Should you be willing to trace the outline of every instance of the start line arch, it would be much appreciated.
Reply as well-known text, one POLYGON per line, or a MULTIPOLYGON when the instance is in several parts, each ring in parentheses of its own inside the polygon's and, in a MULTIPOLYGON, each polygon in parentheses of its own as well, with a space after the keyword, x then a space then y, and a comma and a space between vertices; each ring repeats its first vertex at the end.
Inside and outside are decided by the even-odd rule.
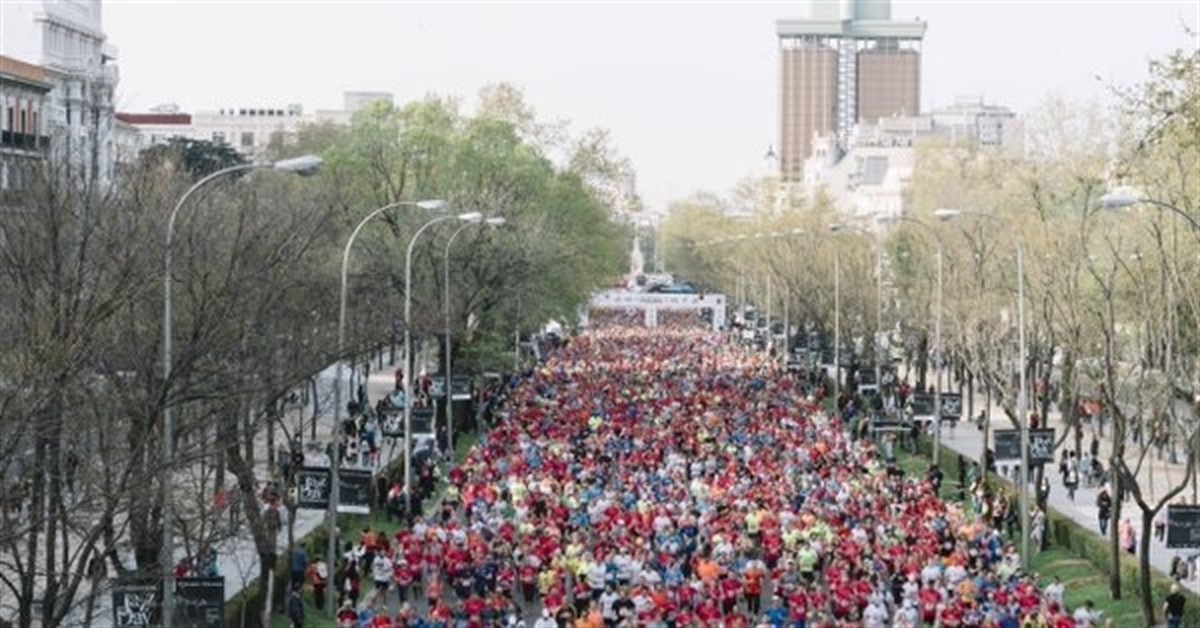
POLYGON ((643 324, 647 327, 658 327, 660 320, 669 318, 668 313, 695 313, 698 317, 708 313, 713 330, 724 329, 726 320, 726 297, 722 294, 681 294, 636 292, 625 290, 606 290, 594 294, 590 300, 587 319, 592 311, 601 310, 613 310, 623 312, 640 313, 643 324))

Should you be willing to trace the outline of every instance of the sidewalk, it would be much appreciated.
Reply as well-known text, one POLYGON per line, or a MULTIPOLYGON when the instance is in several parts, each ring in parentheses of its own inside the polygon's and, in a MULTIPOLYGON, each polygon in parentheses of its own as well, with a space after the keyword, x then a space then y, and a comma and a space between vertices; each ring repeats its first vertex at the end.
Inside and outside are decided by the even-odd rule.
MULTIPOLYGON (((1049 506, 1099 536, 1096 501, 1098 487, 1085 488, 1081 483, 1072 502, 1061 480, 1056 463, 1045 468, 1051 487, 1049 498, 1049 506)), ((1148 501, 1166 492, 1183 479, 1187 467, 1158 461, 1152 450, 1148 455, 1138 478, 1148 501)), ((941 439, 945 446, 975 461, 979 460, 983 445, 983 431, 979 429, 965 415, 967 402, 964 398, 964 419, 954 431, 944 424, 941 439)), ((1150 565, 1164 574, 1169 573, 1171 558, 1176 555, 1189 556, 1196 550, 1168 550, 1163 542, 1152 539, 1150 565)), ((1122 519, 1129 518, 1141 537, 1141 511, 1131 497, 1122 507, 1122 519)), ((991 429, 1012 429, 1011 422, 998 405, 991 404, 991 429)), ((1065 430, 1060 413, 1051 410, 1048 425, 1057 429, 1057 437, 1061 438, 1065 430)), ((1128 464, 1133 468, 1142 449, 1134 444, 1126 447, 1128 464)), ((1100 438, 1100 453, 1107 469, 1107 458, 1111 449, 1111 440, 1100 438)), ((1184 581, 1181 585, 1194 592, 1200 593, 1200 579, 1193 577, 1184 581)), ((1074 449, 1074 436, 1069 436, 1056 452, 1056 462, 1064 449, 1074 449)), ((1086 424, 1083 429, 1083 449, 1089 446, 1094 431, 1086 424)), ((986 407, 986 399, 983 395, 975 394, 975 412, 986 407)), ((1191 498, 1190 486, 1177 496, 1175 501, 1180 503, 1191 498)), ((1112 521, 1110 525, 1119 525, 1121 521, 1112 521)), ((1104 432, 1111 437, 1111 427, 1104 432)), ((1031 504, 1034 492, 1030 486, 1031 504)), ((1165 519, 1165 506, 1161 514, 1165 519)), ((988 443, 995 442, 990 436, 988 443)))
MULTIPOLYGON (((225 579, 225 596, 227 602, 253 582, 259 575, 257 550, 252 537, 243 522, 236 538, 228 540, 217 547, 218 559, 218 571, 225 579)), ((332 401, 336 366, 330 366, 317 376, 318 394, 322 402, 316 430, 318 440, 328 442, 333 424, 332 401)), ((325 523, 326 510, 296 510, 294 538, 298 541, 325 523)), ((366 383, 368 399, 376 400, 394 391, 394 378, 390 368, 383 371, 373 371, 366 383)), ((270 476, 266 465, 265 438, 258 438, 255 443, 263 446, 263 453, 256 452, 256 474, 261 482, 270 476)), ((403 448, 381 447, 380 470, 397 458, 403 456, 403 448)), ((277 542, 280 556, 287 552, 286 519, 284 529, 278 536, 277 542)), ((349 368, 343 371, 343 394, 349 381, 349 368)))
MULTIPOLYGON (((258 552, 243 515, 239 516, 236 534, 216 545, 218 574, 225 579, 224 597, 227 602, 253 583, 259 575, 258 552)), ((336 369, 336 364, 329 366, 316 376, 320 412, 316 418, 317 441, 328 442, 333 424, 333 397, 336 369)), ((367 397, 373 401, 394 392, 394 368, 385 363, 381 371, 375 362, 366 383, 367 397)), ((113 622, 112 600, 109 591, 114 581, 111 574, 100 582, 93 615, 93 626, 111 626, 113 622)), ((297 542, 325 523, 326 510, 297 510, 293 537, 297 542)), ((254 467, 256 477, 260 485, 271 477, 272 470, 268 464, 266 426, 255 437, 254 467)), ((293 407, 288 410, 283 422, 290 426, 298 425, 303 416, 304 439, 308 442, 312 427, 311 401, 303 407, 293 407)), ((382 447, 379 468, 382 469, 393 460, 403 456, 403 448, 382 447)), ((277 545, 279 556, 284 556, 287 550, 286 515, 283 529, 278 536, 277 545)), ((347 394, 351 380, 351 369, 347 364, 343 370, 343 403, 348 399, 347 394)), ((185 551, 181 540, 176 540, 175 560, 183 559, 185 551)), ((120 551, 122 561, 131 565, 133 560, 128 551, 120 551)), ((68 619, 83 623, 83 614, 81 608, 68 619)), ((276 431, 276 446, 286 442, 286 436, 280 431, 276 431)), ((80 601, 89 593, 86 580, 81 586, 80 601)), ((236 485, 237 480, 230 472, 226 480, 226 486, 236 485)))

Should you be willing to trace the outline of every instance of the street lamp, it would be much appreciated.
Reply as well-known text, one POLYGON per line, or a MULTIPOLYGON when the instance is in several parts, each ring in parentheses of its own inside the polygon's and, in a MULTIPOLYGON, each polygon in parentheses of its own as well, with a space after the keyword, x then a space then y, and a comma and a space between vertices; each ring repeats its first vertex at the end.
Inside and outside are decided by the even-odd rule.
MULTIPOLYGON (((933 235, 936 250, 935 255, 936 278, 935 305, 935 337, 933 351, 937 361, 935 365, 936 373, 934 387, 934 414, 933 420, 934 441, 932 463, 936 468, 940 463, 942 411, 941 400, 941 377, 943 352, 942 339, 943 294, 943 245, 940 235, 930 225, 916 218, 900 215, 897 220, 917 225, 933 235)), ((951 220, 961 213, 957 210, 942 208, 933 210, 934 217, 943 222, 951 220)))
POLYGON ((163 431, 163 446, 164 470, 160 485, 162 493, 162 546, 160 550, 160 566, 163 576, 163 614, 162 621, 164 628, 171 628, 174 620, 174 541, 171 529, 172 510, 170 497, 171 471, 174 455, 174 413, 170 396, 172 365, 172 342, 173 334, 172 295, 173 281, 172 270, 174 227, 179 213, 190 197, 200 189, 221 177, 244 171, 270 169, 306 176, 316 174, 323 160, 314 154, 300 157, 265 163, 240 164, 218 170, 202 178, 191 186, 178 200, 168 217, 165 243, 162 369, 164 386, 163 431))
POLYGON ((469 227, 483 224, 494 228, 504 225, 506 221, 504 217, 495 217, 484 219, 481 214, 464 221, 464 224, 454 231, 446 242, 444 256, 444 275, 443 279, 445 316, 445 382, 444 386, 445 406, 447 425, 447 449, 453 457, 454 451, 454 432, 452 383, 451 326, 450 275, 450 256, 451 246, 460 233, 469 227))
MULTIPOLYGON (((334 384, 333 422, 331 433, 331 443, 332 449, 330 459, 331 485, 328 509, 329 530, 327 546, 327 563, 332 570, 336 565, 336 542, 337 506, 340 498, 338 477, 341 457, 340 416, 342 405, 341 393, 342 389, 348 283, 348 266, 352 247, 359 233, 367 223, 388 211, 403 206, 411 206, 430 211, 439 211, 446 206, 443 200, 430 200, 397 202, 375 209, 360 220, 351 233, 344 248, 340 279, 338 334, 334 384)), ((326 592, 328 605, 331 613, 335 612, 336 587, 328 587, 326 592)))
MULTIPOLYGON (((1030 558, 1029 487, 1029 420, 1027 407, 1026 352, 1024 305, 1024 286, 1023 245, 1018 235, 1016 242, 1016 257, 1018 300, 1019 384, 1017 413, 1020 436, 1021 457, 1019 485, 1019 498, 1021 533, 1021 552, 1023 568, 1028 571, 1030 558)), ((935 210, 934 215, 939 221, 949 221, 963 214, 964 210, 944 208, 935 210)), ((980 211, 972 211, 968 213, 1000 221, 1004 221, 994 214, 980 211)))
POLYGON ((1104 209, 1115 211, 1131 207, 1137 204, 1148 204, 1153 205, 1163 210, 1170 211, 1185 219, 1194 230, 1200 231, 1200 221, 1175 205, 1142 196, 1136 195, 1127 189, 1110 191, 1100 197, 1100 206, 1104 209))
MULTIPOLYGON (((879 339, 882 329, 883 289, 882 245, 877 243, 876 250, 877 274, 877 311, 875 337, 874 341, 875 357, 876 390, 882 402, 882 376, 880 343, 879 339)), ((839 251, 835 245, 835 331, 836 336, 840 320, 840 293, 839 279, 840 269, 840 256, 839 251)), ((830 226, 830 231, 835 233, 849 231, 855 231, 863 235, 873 238, 873 234, 862 228, 844 223, 836 223, 830 226)), ((840 340, 835 340, 835 358, 836 362, 840 356, 840 340)), ((840 360, 836 371, 840 377, 840 360)))
POLYGON ((411 463, 412 451, 411 412, 413 399, 412 390, 412 371, 415 363, 412 356, 411 309, 412 275, 412 257, 416 242, 427 229, 441 222, 455 219, 466 222, 478 221, 483 216, 479 211, 460 214, 439 216, 428 221, 417 230, 411 238, 406 251, 405 277, 404 324, 405 345, 404 356, 404 390, 405 394, 404 415, 405 446, 404 457, 405 471, 404 484, 406 512, 411 514, 412 473, 411 463))

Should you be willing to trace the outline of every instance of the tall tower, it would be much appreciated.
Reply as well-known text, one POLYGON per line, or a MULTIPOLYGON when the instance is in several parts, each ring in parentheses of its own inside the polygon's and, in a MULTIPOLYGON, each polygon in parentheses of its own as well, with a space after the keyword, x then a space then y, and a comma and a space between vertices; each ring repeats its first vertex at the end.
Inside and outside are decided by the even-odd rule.
POLYGON ((853 126, 858 122, 874 122, 883 116, 919 114, 920 46, 927 24, 921 21, 895 21, 890 17, 890 0, 839 0, 835 2, 809 0, 801 6, 803 18, 777 20, 776 27, 780 50, 779 172, 784 181, 796 181, 802 179, 804 162, 810 156, 814 135, 835 135, 837 148, 845 151, 853 126))

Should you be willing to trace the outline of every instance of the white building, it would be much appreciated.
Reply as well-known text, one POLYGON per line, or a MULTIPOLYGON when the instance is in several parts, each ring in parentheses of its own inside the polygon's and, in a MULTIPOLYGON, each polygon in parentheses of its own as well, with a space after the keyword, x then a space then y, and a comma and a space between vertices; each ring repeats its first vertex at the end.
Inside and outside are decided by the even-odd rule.
POLYGON ((391 92, 371 91, 351 91, 343 93, 343 108, 339 110, 316 110, 313 122, 319 123, 331 123, 341 125, 351 125, 353 115, 357 112, 371 103, 381 102, 394 105, 394 96, 391 92))
POLYGON ((147 113, 120 112, 116 117, 136 131, 136 139, 125 138, 122 143, 126 147, 122 159, 135 158, 137 150, 130 154, 128 147, 135 146, 140 150, 165 142, 174 137, 228 144, 245 157, 252 160, 263 158, 274 142, 286 143, 294 140, 301 127, 306 124, 317 123, 350 124, 354 113, 371 103, 380 102, 393 103, 393 94, 386 92, 355 91, 343 93, 344 110, 319 110, 314 114, 306 114, 300 104, 291 104, 284 107, 232 107, 192 114, 182 112, 176 104, 157 105, 147 113))
POLYGON ((126 161, 134 159, 140 151, 155 145, 163 144, 176 137, 194 139, 191 114, 181 113, 176 105, 161 105, 155 107, 148 113, 134 113, 120 112, 116 114, 118 125, 119 160, 126 161))
POLYGON ((293 139, 301 124, 305 122, 302 105, 291 104, 284 107, 238 107, 222 108, 217 111, 198 112, 192 116, 190 138, 228 144, 250 160, 262 157, 273 142, 285 142, 293 139))
POLYGON ((100 0, 43 0, 39 2, 0 2, 0 55, 39 65, 45 70, 45 80, 51 87, 43 109, 44 116, 39 129, 51 137, 51 154, 54 161, 70 166, 70 175, 103 184, 111 180, 113 171, 113 130, 114 120, 113 97, 118 80, 115 48, 108 45, 102 27, 100 0))
POLYGON ((986 104, 982 98, 961 98, 951 106, 937 109, 925 115, 884 118, 873 124, 855 125, 848 149, 843 155, 833 133, 814 138, 811 157, 804 164, 802 186, 808 196, 822 189, 833 199, 837 207, 850 218, 872 223, 893 221, 907 209, 907 198, 915 161, 914 147, 923 142, 939 141, 952 146, 973 145, 1019 157, 1023 150, 1023 126, 1014 113, 1005 107, 986 104))

